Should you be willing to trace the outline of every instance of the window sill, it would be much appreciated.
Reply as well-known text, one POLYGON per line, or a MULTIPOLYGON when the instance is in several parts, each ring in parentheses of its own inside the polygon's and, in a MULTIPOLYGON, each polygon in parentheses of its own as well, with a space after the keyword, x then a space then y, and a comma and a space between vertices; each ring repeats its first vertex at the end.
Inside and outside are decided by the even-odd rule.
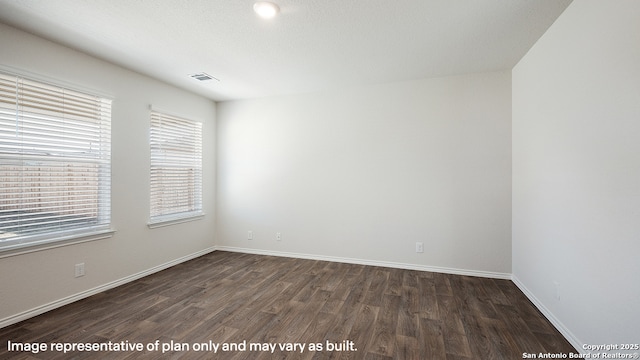
POLYGON ((203 213, 198 213, 198 214, 181 217, 177 217, 160 219, 151 221, 146 225, 151 229, 155 229, 156 228, 168 226, 181 223, 189 222, 199 220, 203 218, 205 214, 203 213))
POLYGON ((4 258, 14 256, 66 246, 88 242, 104 239, 111 238, 116 231, 112 229, 107 229, 85 233, 75 234, 49 239, 5 246, 0 248, 0 258, 4 258))

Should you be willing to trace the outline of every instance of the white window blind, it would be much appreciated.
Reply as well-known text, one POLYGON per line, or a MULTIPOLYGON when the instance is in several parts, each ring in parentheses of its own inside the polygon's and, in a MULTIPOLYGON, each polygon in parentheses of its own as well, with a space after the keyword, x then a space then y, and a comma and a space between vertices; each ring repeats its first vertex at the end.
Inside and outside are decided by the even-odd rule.
POLYGON ((0 73, 0 248, 7 248, 51 241, 75 235, 80 235, 110 228, 110 166, 111 100, 10 75, 0 73))
POLYGON ((151 160, 150 179, 150 224, 157 223, 202 215, 202 123, 185 119, 151 110, 150 141, 151 160))

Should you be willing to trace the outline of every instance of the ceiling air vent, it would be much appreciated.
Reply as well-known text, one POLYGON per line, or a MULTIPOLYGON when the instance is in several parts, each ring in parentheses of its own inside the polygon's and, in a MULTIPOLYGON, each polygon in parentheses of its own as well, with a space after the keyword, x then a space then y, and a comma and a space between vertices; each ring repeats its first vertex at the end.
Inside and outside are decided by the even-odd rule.
POLYGON ((189 76, 197 80, 202 81, 216 80, 218 81, 220 80, 206 73, 202 72, 200 73, 196 73, 189 76))

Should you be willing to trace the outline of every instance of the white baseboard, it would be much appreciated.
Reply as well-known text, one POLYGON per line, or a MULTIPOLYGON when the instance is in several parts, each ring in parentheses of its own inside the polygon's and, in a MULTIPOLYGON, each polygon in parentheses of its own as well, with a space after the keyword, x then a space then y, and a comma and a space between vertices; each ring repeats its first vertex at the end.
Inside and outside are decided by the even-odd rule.
POLYGON ((36 316, 46 312, 85 298, 130 282, 163 270, 178 264, 201 256, 216 250, 216 246, 205 249, 159 265, 138 273, 130 275, 125 277, 87 290, 34 308, 0 320, 0 328, 5 327, 36 316))
POLYGON ((515 285, 521 290, 534 305, 552 324, 569 342, 579 353, 584 351, 583 348, 583 343, 577 339, 577 338, 560 320, 556 318, 554 314, 547 308, 543 304, 515 275, 512 275, 512 280, 515 285))
POLYGON ((506 273, 490 272, 473 270, 450 268, 428 266, 412 264, 351 258, 338 257, 309 254, 285 252, 235 247, 225 246, 217 246, 216 250, 263 255, 297 258, 315 260, 328 261, 353 264, 385 267, 394 268, 442 273, 460 275, 511 280, 511 273, 506 273))

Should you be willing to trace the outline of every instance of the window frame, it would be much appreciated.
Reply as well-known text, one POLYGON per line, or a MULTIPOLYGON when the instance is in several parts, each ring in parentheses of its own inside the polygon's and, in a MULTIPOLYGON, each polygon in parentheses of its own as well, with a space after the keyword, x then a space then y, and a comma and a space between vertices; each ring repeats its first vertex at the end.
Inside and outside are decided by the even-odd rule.
MULTIPOLYGON (((4 105, 0 106, 5 113, 5 126, 11 122, 6 120, 14 116, 10 113, 15 111, 16 128, 35 122, 56 123, 64 122, 61 132, 71 132, 70 128, 84 124, 83 120, 70 120, 69 110, 63 105, 64 101, 53 101, 54 106, 48 115, 38 110, 38 105, 29 107, 19 87, 23 86, 30 91, 42 88, 46 97, 57 92, 87 99, 98 106, 100 110, 94 110, 96 125, 100 130, 95 134, 99 137, 98 145, 90 145, 100 150, 90 152, 91 159, 84 158, 81 160, 96 167, 96 180, 98 189, 90 199, 95 202, 95 220, 86 219, 78 226, 65 226, 56 228, 43 226, 42 231, 37 230, 29 234, 24 225, 16 235, 0 241, 0 258, 10 256, 112 237, 115 231, 112 227, 111 204, 112 191, 111 180, 112 155, 111 150, 112 97, 91 89, 84 89, 75 85, 24 71, 19 71, 0 65, 0 72, 6 84, 3 88, 8 90, 15 89, 15 94, 5 98, 4 105), (15 80, 15 85, 8 85, 15 80)), ((5 154, 0 156, 2 166, 19 168, 23 171, 31 166, 27 162, 40 163, 49 170, 47 176, 41 179, 54 179, 51 169, 63 163, 68 168, 74 161, 63 156, 59 147, 48 153, 37 155, 30 153, 24 140, 14 146, 6 145, 12 142, 9 136, 4 136, 5 154)), ((17 205, 8 205, 7 210, 11 207, 17 207, 17 211, 25 211, 25 205, 20 205, 26 198, 22 196, 16 198, 17 205)), ((59 137, 63 143, 70 140, 68 134, 59 137)), ((5 168, 1 176, 11 176, 5 168)), ((65 189, 70 185, 62 179, 65 189)), ((38 195, 35 199, 43 200, 43 195, 38 195)), ((28 131, 20 134, 34 136, 28 131)), ((48 188, 39 186, 38 191, 48 188)), ((43 127, 35 130, 44 131, 43 127)), ((58 139, 53 136, 47 139, 58 139)))
MULTIPOLYGON (((152 229, 201 219, 205 216, 203 194, 202 137, 204 124, 203 122, 155 107, 150 107, 149 120, 149 147, 150 151, 149 182, 149 216, 148 227, 152 229), (177 144, 180 140, 175 137, 169 137, 165 132, 183 135, 188 134, 184 128, 180 129, 174 129, 160 128, 164 121, 175 123, 179 122, 186 128, 191 127, 195 131, 194 136, 186 141, 185 147, 193 146, 193 162, 189 164, 193 167, 193 178, 191 182, 187 181, 190 185, 189 189, 193 194, 193 209, 188 211, 176 211, 157 215, 153 215, 155 207, 154 200, 157 195, 153 191, 161 191, 156 186, 158 180, 162 180, 163 176, 158 174, 160 168, 172 167, 174 169, 187 169, 191 167, 184 164, 188 159, 164 148, 158 141, 173 141, 177 144), (160 155, 163 150, 171 155, 167 158, 160 155), (175 159, 182 159, 178 167, 175 159)), ((169 206, 162 209, 168 211, 175 207, 169 206)), ((167 191, 179 191, 175 187, 167 191)))

